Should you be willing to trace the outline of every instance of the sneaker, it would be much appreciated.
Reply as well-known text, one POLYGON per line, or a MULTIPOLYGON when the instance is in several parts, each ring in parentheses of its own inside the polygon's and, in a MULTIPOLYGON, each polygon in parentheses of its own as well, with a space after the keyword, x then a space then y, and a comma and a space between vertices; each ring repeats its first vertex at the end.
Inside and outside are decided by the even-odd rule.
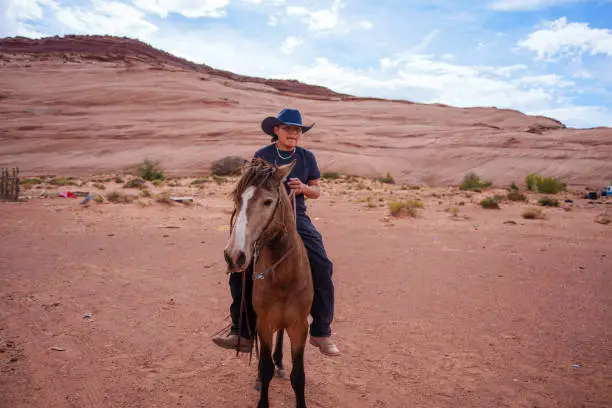
POLYGON ((318 347, 323 354, 332 357, 339 356, 340 352, 334 343, 331 339, 331 337, 316 337, 310 336, 310 342, 312 346, 318 347))
POLYGON ((217 345, 223 348, 228 349, 237 350, 238 342, 240 338, 240 347, 239 351, 245 353, 251 352, 253 343, 251 339, 243 337, 240 337, 236 334, 231 333, 226 336, 217 336, 213 338, 213 342, 217 345))

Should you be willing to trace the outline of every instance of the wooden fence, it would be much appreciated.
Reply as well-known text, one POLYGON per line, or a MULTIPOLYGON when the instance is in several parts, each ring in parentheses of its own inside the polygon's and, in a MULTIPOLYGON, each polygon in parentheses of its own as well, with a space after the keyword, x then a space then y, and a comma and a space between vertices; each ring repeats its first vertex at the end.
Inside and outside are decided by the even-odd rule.
POLYGON ((19 168, 13 168, 10 170, 7 168, 2 168, 0 178, 0 200, 18 201, 20 192, 19 168))

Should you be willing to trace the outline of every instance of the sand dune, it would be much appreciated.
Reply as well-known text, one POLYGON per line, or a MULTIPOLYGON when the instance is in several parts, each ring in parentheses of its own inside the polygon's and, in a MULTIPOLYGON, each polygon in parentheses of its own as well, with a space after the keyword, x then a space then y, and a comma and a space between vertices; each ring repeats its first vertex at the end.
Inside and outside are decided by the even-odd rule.
POLYGON ((396 181, 434 185, 457 183, 467 171, 473 170, 499 184, 522 181, 528 172, 538 172, 562 178, 573 185, 598 185, 612 179, 612 128, 570 129, 554 119, 526 115, 517 111, 492 108, 460 108, 367 98, 356 98, 294 81, 278 81, 244 77, 180 59, 133 40, 104 37, 68 36, 40 40, 0 39, 0 141, 0 165, 19 165, 23 174, 84 175, 107 171, 128 171, 148 157, 159 160, 170 174, 193 175, 208 174, 212 161, 230 154, 250 157, 254 149, 270 141, 258 127, 263 117, 276 114, 283 106, 299 107, 308 121, 317 123, 304 139, 304 147, 315 149, 322 169, 376 178, 390 171, 396 181))

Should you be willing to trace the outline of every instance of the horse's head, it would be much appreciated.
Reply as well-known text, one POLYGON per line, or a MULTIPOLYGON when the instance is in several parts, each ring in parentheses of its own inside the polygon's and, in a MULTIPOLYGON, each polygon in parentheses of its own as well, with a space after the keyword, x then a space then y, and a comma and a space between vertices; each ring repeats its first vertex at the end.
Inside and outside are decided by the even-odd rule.
POLYGON ((234 202, 234 215, 237 215, 231 229, 229 239, 224 250, 225 259, 231 272, 242 272, 252 262, 254 243, 266 232, 272 232, 274 228, 283 227, 274 222, 275 217, 281 216, 288 202, 286 191, 283 184, 295 164, 295 161, 285 166, 273 166, 261 159, 255 159, 243 169, 241 177, 231 195, 234 202))

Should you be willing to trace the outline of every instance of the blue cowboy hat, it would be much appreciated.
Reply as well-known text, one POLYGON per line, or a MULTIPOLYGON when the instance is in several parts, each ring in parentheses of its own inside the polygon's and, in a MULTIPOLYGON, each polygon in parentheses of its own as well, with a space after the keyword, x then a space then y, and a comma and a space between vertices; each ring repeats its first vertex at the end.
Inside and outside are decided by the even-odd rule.
POLYGON ((298 109, 285 108, 275 117, 271 116, 265 118, 262 122, 261 127, 264 132, 269 135, 276 137, 274 131, 274 127, 282 125, 286 125, 295 126, 301 127, 303 133, 305 133, 315 125, 313 124, 310 126, 306 126, 302 124, 302 118, 300 113, 298 109))

